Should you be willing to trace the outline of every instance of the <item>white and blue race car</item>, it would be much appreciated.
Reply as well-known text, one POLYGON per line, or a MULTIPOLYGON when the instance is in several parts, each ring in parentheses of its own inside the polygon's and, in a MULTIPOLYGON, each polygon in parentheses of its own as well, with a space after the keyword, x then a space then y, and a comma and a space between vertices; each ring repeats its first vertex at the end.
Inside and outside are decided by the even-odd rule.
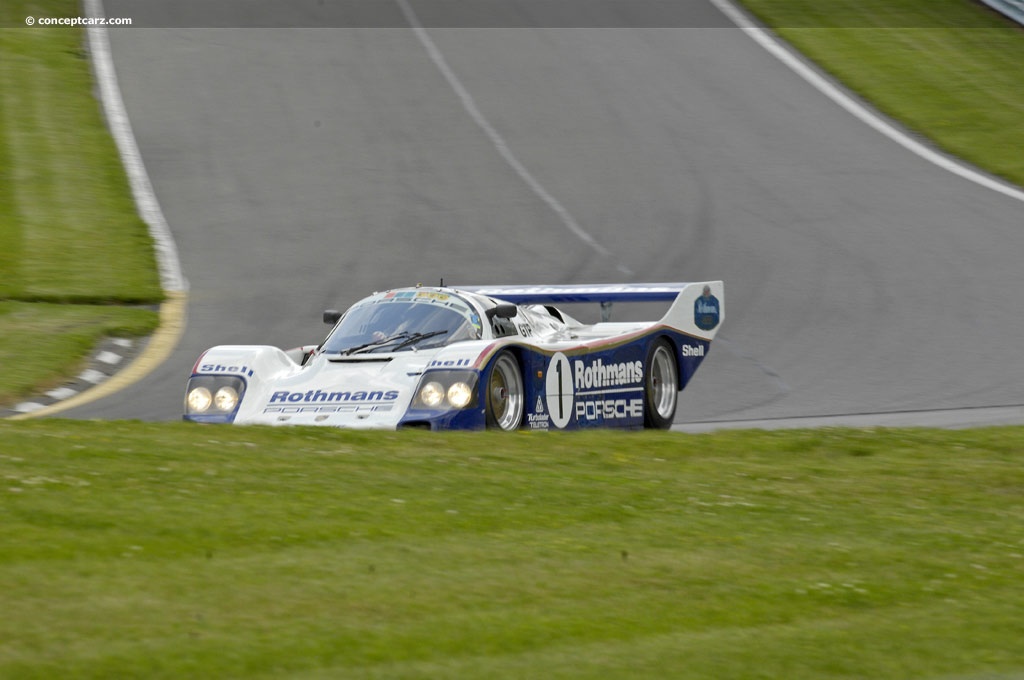
POLYGON ((500 429, 669 428, 674 419, 679 395, 705 357, 724 316, 724 293, 722 281, 688 283, 439 287, 412 287, 373 293, 343 313, 328 310, 323 319, 333 327, 323 343, 287 350, 261 345, 224 345, 208 349, 196 362, 186 388, 184 420, 208 423, 318 425, 352 428, 500 429), (656 322, 613 322, 608 320, 612 303, 621 302, 668 302, 668 311, 656 322), (581 302, 601 303, 602 322, 582 324, 554 305, 581 302))

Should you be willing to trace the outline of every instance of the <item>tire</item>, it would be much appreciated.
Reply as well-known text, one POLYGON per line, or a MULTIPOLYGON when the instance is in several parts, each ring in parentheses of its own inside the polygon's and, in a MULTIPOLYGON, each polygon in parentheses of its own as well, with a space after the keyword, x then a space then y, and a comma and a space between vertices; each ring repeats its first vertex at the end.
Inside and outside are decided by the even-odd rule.
POLYGON ((644 391, 644 424, 647 429, 669 429, 673 423, 678 402, 679 386, 679 374, 675 350, 669 341, 662 337, 654 342, 648 350, 644 391))
POLYGON ((516 431, 522 424, 525 408, 524 385, 519 363, 514 354, 506 350, 500 353, 495 360, 487 380, 486 391, 486 427, 506 431, 516 431))

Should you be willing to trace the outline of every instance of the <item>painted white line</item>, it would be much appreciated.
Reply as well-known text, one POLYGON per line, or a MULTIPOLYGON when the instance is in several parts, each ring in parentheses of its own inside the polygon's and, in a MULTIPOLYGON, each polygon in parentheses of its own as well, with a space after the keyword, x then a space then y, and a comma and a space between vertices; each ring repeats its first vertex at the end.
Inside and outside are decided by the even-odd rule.
POLYGON ((121 362, 123 357, 115 353, 108 351, 102 351, 95 356, 96 360, 109 365, 115 365, 121 362))
POLYGON ((642 392, 643 387, 636 386, 634 387, 629 387, 609 389, 588 390, 582 391, 578 391, 574 394, 578 397, 591 396, 596 396, 606 394, 633 393, 642 392))
POLYGON ((713 5, 763 48, 853 116, 906 149, 941 168, 967 180, 1014 199, 1024 202, 1024 190, 986 175, 915 140, 863 104, 848 95, 793 53, 778 39, 754 23, 748 15, 728 0, 710 0, 713 5))
POLYGON ((116 346, 127 349, 133 347, 134 343, 131 339, 125 339, 115 339, 111 342, 116 346))
POLYGON ((13 410, 20 413, 31 413, 43 409, 45 405, 34 402, 23 402, 15 406, 13 410))
POLYGON ((121 362, 123 357, 115 353, 108 351, 102 351, 95 356, 96 360, 109 365, 115 365, 121 362))
MULTIPOLYGON (((485 134, 501 156, 525 183, 559 218, 569 231, 600 255, 606 257, 612 257, 611 252, 601 244, 574 219, 565 206, 547 191, 544 187, 512 152, 506 141, 481 112, 474 99, 452 70, 440 50, 430 37, 407 0, 396 0, 410 26, 430 57, 456 94, 469 115, 485 134)), ((617 268, 619 272, 629 276, 633 273, 627 266, 618 263, 617 268)))
MULTIPOLYGON (((107 121, 128 177, 132 193, 140 215, 147 224, 155 245, 162 287, 165 291, 182 292, 187 291, 187 285, 181 269, 176 245, 167 222, 157 200, 137 145, 121 94, 111 55, 108 35, 104 26, 88 26, 87 33, 96 77, 107 121)), ((85 12, 92 17, 105 17, 101 0, 85 0, 85 12)))
POLYGON ((56 400, 63 400, 75 395, 79 392, 71 388, 63 387, 46 392, 46 395, 56 400))
POLYGON ((100 371, 93 369, 87 369, 77 377, 81 380, 96 385, 106 380, 108 376, 100 371))

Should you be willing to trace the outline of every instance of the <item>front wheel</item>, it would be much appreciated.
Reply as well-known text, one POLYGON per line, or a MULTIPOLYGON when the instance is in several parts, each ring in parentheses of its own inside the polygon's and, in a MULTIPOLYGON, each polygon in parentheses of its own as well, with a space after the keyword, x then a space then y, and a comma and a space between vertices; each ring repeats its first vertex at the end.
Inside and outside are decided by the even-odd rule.
POLYGON ((674 349, 666 339, 660 338, 652 344, 648 352, 644 394, 644 427, 655 429, 669 429, 673 422, 676 410, 679 390, 678 385, 678 369, 674 349))
POLYGON ((486 387, 486 418, 488 427, 509 431, 517 430, 522 423, 525 407, 524 386, 519 364, 514 354, 504 350, 496 359, 490 373, 486 387))

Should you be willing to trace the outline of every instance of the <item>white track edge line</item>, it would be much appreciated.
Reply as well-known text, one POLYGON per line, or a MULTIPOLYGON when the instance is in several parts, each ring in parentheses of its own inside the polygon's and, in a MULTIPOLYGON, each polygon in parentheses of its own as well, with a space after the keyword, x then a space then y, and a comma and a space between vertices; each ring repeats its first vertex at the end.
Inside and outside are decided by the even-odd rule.
MULTIPOLYGON (((118 149, 139 214, 147 225, 155 247, 162 288, 166 291, 183 292, 187 291, 187 283, 182 272, 177 248, 168 224, 159 204, 143 162, 124 104, 113 63, 106 26, 87 26, 87 33, 94 71, 100 92, 100 98, 111 134, 118 149)), ((93 17, 104 17, 102 0, 84 0, 87 14, 93 17)))
POLYGON ((1011 198, 1024 202, 1024 190, 998 180, 945 155, 911 137, 878 114, 847 94, 790 51, 782 41, 754 23, 746 13, 728 0, 709 0, 713 5, 763 48, 853 116, 906 149, 937 166, 962 178, 1011 198))

